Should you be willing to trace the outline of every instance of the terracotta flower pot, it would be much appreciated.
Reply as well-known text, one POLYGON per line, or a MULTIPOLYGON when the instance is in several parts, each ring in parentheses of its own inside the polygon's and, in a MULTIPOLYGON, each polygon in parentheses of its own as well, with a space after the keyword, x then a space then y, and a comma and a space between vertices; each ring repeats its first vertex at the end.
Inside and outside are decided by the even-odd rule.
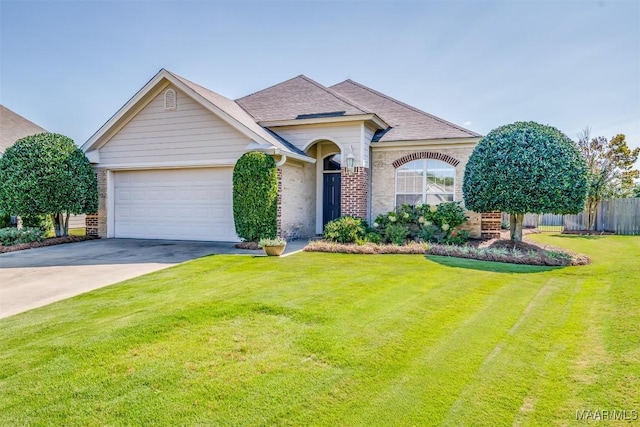
POLYGON ((285 245, 269 246, 263 246, 264 252, 265 250, 266 255, 271 256, 280 256, 284 251, 286 247, 286 243, 285 245))

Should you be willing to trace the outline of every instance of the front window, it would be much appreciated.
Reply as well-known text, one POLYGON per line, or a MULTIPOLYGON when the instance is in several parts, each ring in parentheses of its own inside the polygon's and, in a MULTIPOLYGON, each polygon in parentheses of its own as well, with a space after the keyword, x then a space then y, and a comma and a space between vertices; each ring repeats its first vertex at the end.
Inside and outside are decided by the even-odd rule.
POLYGON ((396 169, 396 207, 405 204, 414 205, 420 202, 426 204, 433 205, 454 200, 455 178, 455 167, 442 161, 429 159, 411 161, 401 166, 396 169))

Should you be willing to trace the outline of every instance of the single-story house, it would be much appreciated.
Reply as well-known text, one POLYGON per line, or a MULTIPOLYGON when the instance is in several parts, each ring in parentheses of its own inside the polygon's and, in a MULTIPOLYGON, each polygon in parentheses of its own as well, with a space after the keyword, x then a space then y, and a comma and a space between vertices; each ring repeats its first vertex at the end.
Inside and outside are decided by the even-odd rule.
MULTIPOLYGON (((96 132, 82 147, 97 172, 99 191, 99 213, 87 218, 88 231, 104 237, 236 241, 232 207, 232 176, 234 164, 243 153, 256 150, 272 155, 277 162, 279 185, 279 231, 287 239, 321 234, 325 223, 342 215, 352 215, 371 220, 401 204, 421 202, 430 204, 462 200, 462 183, 465 165, 481 135, 415 108, 352 80, 347 80, 328 87, 301 75, 233 101, 163 68, 96 132)), ((470 213, 471 219, 467 225, 473 235, 480 236, 480 214, 470 213)))

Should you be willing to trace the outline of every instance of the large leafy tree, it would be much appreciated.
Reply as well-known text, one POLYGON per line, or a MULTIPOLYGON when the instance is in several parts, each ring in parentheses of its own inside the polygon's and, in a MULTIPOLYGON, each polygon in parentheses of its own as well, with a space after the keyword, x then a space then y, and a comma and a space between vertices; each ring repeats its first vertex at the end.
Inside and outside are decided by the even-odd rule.
POLYGON ((587 126, 578 136, 578 147, 587 165, 588 177, 588 191, 585 206, 587 224, 590 230, 594 230, 597 208, 600 202, 607 198, 618 198, 635 197, 635 179, 640 178, 640 171, 632 169, 640 154, 640 148, 630 149, 627 144, 625 134, 619 134, 613 137, 610 141, 601 136, 592 138, 590 134, 590 130, 587 126))
POLYGON ((87 158, 71 139, 63 135, 50 133, 42 133, 20 139, 6 151, 0 160, 0 211, 10 212, 19 215, 52 215, 56 236, 68 236, 68 222, 70 214, 91 213, 97 211, 98 198, 96 177, 87 158))
POLYGON ((574 142, 557 129, 534 122, 516 122, 493 130, 480 141, 474 150, 466 166, 463 187, 463 193, 466 207, 477 212, 500 211, 509 213, 511 220, 511 240, 522 241, 522 224, 525 213, 551 213, 562 214, 577 213, 583 209, 587 189, 586 168, 584 161, 574 142))

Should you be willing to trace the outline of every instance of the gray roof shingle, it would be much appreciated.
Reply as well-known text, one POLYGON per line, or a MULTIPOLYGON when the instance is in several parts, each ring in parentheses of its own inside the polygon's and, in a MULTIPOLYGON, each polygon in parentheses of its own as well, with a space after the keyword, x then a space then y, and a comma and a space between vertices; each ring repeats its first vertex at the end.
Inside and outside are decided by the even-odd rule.
POLYGON ((0 155, 2 154, 19 139, 28 136, 48 131, 0 104, 0 155))
POLYGON ((372 112, 339 93, 316 82, 303 75, 291 79, 238 99, 235 101, 244 109, 258 122, 268 121, 291 120, 295 119, 299 116, 311 116, 333 114, 344 112, 344 116, 353 115, 369 114, 372 112))
POLYGON ((390 129, 376 134, 373 141, 392 141, 437 139, 481 137, 481 135, 427 113, 351 80, 347 80, 330 87, 334 91, 354 101, 375 113, 392 127, 390 129))

